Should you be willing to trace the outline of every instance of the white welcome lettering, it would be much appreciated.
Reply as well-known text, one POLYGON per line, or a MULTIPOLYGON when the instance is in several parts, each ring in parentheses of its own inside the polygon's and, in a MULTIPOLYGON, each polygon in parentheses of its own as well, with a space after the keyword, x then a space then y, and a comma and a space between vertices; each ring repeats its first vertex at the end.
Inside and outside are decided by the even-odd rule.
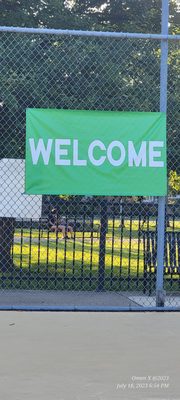
POLYGON ((87 166, 88 161, 95 166, 100 167, 105 161, 115 167, 120 167, 125 161, 129 167, 141 167, 164 168, 164 162, 162 159, 162 149, 164 146, 164 141, 142 141, 138 151, 135 148, 133 141, 128 141, 128 144, 126 145, 119 141, 111 141, 107 148, 103 142, 99 140, 95 140, 90 143, 84 155, 84 159, 80 159, 79 154, 79 139, 70 140, 72 139, 48 139, 46 144, 41 137, 35 144, 34 138, 30 138, 29 141, 30 152, 33 165, 37 165, 41 157, 44 165, 48 165, 50 160, 51 154, 54 164, 60 166, 67 166, 71 165, 85 167, 87 166), (119 152, 119 156, 115 160, 113 153, 114 148, 119 152), (100 150, 100 155, 94 155, 96 147, 100 150))
POLYGON ((73 140, 73 165, 80 166, 86 166, 87 164, 87 160, 81 160, 79 159, 78 150, 78 140, 74 139, 76 140, 73 140))
POLYGON ((141 163, 142 167, 146 167, 146 141, 142 141, 141 147, 140 148, 138 154, 137 154, 132 141, 128 141, 128 163, 129 167, 133 167, 134 165, 137 167, 139 167, 141 163))
POLYGON ((111 165, 115 166, 119 166, 124 162, 126 154, 125 149, 123 145, 120 141, 112 141, 108 147, 107 152, 107 157, 111 165), (120 150, 120 156, 118 160, 115 160, 112 156, 112 152, 115 147, 119 148, 120 150))
POLYGON ((102 156, 97 160, 95 159, 93 154, 94 150, 95 147, 99 147, 100 149, 105 151, 106 149, 105 145, 99 140, 94 140, 96 141, 93 141, 90 145, 88 149, 88 153, 89 159, 92 164, 96 166, 101 166, 104 162, 106 158, 106 156, 102 156))
POLYGON ((161 151, 158 151, 153 148, 162 148, 164 145, 163 141, 150 141, 149 144, 149 166, 152 167, 158 167, 163 168, 164 166, 164 161, 156 160, 153 159, 155 158, 160 158, 162 154, 161 155, 161 151))
POLYGON ((51 151, 53 139, 48 139, 47 146, 46 148, 43 139, 39 139, 37 145, 38 146, 35 146, 35 142, 33 138, 31 138, 30 137, 29 142, 31 153, 32 161, 33 165, 37 165, 40 156, 41 154, 45 165, 48 165, 51 151))
POLYGON ((55 142, 55 165, 70 165, 71 163, 72 162, 68 159, 61 158, 61 156, 67 156, 68 154, 68 150, 65 148, 61 148, 61 146, 66 146, 71 144, 71 140, 69 139, 56 139, 55 142))

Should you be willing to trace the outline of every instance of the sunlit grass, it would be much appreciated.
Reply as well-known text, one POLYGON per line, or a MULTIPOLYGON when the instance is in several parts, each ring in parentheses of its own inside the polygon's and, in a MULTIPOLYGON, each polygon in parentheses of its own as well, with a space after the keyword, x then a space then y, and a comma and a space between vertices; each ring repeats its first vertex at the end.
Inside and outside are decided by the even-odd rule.
MULTIPOLYGON (((96 234, 93 238, 91 233, 76 232, 75 236, 75 240, 64 241, 61 234, 49 233, 46 231, 41 234, 36 230, 19 229, 15 232, 13 252, 13 259, 15 267, 14 276, 10 278, 14 280, 17 273, 17 285, 19 285, 19 275, 21 279, 21 286, 45 287, 50 289, 55 287, 60 288, 92 288, 96 286, 99 270, 99 251, 100 241, 96 234), (75 279, 79 279, 81 282, 75 284, 75 279)), ((105 270, 105 278, 109 283, 105 283, 105 289, 110 284, 111 288, 119 288, 119 277, 127 281, 123 286, 125 291, 128 282, 128 288, 135 288, 134 279, 139 280, 138 286, 141 286, 141 279, 143 276, 144 257, 143 250, 143 241, 140 232, 140 228, 144 230, 148 229, 155 230, 156 226, 156 222, 152 220, 147 226, 147 222, 142 228, 138 220, 125 220, 125 227, 120 226, 120 222, 117 220, 108 220, 108 231, 106 235, 105 270)), ((174 225, 175 231, 180 230, 180 222, 176 221, 174 225)), ((99 223, 98 218, 94 223, 99 223)))

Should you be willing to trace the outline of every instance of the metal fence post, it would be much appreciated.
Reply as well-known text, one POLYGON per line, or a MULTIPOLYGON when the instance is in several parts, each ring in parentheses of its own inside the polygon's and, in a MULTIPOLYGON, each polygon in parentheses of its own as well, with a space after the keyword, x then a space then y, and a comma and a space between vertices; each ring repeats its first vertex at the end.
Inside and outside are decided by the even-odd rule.
MULTIPOLYGON (((156 288, 156 307, 163 307, 165 298, 164 297, 163 283, 164 269, 164 259, 165 225, 165 213, 166 197, 159 197, 158 208, 158 216, 157 239, 157 265, 156 288)), ((167 62, 168 58, 168 39, 161 39, 161 56, 160 79, 160 112, 166 112, 167 108, 167 82, 168 66, 167 62)), ((169 0, 162 0, 162 13, 161 30, 161 34, 168 35, 168 30, 169 8, 169 0)))
POLYGON ((101 199, 101 225, 100 232, 99 251, 99 262, 98 281, 98 291, 100 291, 104 290, 105 270, 105 265, 106 247, 106 243, 107 223, 108 225, 107 217, 108 219, 107 212, 107 200, 105 197, 101 199))

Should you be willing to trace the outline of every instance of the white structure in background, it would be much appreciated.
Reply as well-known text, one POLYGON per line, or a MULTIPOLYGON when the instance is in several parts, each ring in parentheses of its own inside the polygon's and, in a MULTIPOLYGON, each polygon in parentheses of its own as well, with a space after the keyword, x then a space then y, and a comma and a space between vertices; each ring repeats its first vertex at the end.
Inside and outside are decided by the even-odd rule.
POLYGON ((158 201, 158 197, 156 196, 146 196, 145 198, 144 196, 143 202, 148 202, 157 203, 158 201))
POLYGON ((42 202, 42 195, 24 195, 25 169, 25 160, 19 159, 1 159, 0 162, 0 217, 28 218, 41 218, 42 202))
POLYGON ((176 0, 177 6, 177 12, 180 12, 180 0, 176 0))

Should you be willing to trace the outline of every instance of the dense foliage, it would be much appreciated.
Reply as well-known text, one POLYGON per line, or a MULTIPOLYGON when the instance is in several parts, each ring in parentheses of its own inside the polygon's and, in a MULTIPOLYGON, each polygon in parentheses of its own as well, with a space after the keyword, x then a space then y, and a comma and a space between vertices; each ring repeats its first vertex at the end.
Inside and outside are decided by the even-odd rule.
MULTIPOLYGON (((159 89, 160 49, 158 41, 147 41, 130 39, 126 40, 57 36, 12 34, 4 33, 1 37, 0 53, 1 59, 1 96, 0 100, 1 152, 0 157, 24 157, 25 117, 25 109, 29 107, 77 108, 92 109, 144 111, 159 111, 159 89)), ((161 0, 106 0, 79 0, 73 1, 51 0, 2 0, 0 4, 1 24, 6 25, 38 27, 104 30, 139 32, 160 32, 161 6, 161 0)), ((179 95, 178 88, 178 42, 169 45, 168 124, 168 133, 169 167, 174 170, 178 170, 180 159, 179 137, 180 125, 178 106, 179 95)), ((173 2, 171 2, 170 32, 177 32, 177 14, 173 2)))
POLYGON ((169 174, 169 190, 171 195, 175 195, 180 194, 180 175, 178 175, 176 171, 171 170, 169 174))

